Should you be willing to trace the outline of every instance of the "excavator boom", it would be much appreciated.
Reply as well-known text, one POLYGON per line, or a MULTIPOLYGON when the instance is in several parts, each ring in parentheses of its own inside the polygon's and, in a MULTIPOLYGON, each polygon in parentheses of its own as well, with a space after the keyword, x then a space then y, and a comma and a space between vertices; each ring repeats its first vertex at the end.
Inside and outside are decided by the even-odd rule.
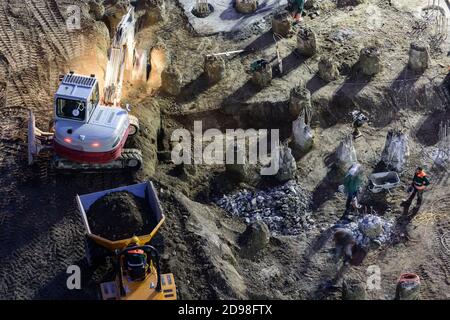
POLYGON ((104 103, 110 105, 116 105, 120 103, 123 82, 124 72, 125 70, 131 70, 133 65, 135 42, 134 36, 135 34, 135 20, 134 7, 130 7, 126 15, 122 19, 117 27, 110 51, 106 72, 104 92, 104 103))

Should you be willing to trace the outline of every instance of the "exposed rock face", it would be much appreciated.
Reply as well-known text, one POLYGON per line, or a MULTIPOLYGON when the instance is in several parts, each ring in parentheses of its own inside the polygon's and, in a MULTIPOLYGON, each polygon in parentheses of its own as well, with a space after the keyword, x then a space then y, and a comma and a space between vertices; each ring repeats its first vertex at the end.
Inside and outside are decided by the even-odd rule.
POLYGON ((248 155, 250 151, 246 141, 245 150, 241 150, 241 148, 236 145, 234 147, 234 160, 232 164, 225 164, 226 172, 228 173, 239 182, 247 183, 251 185, 256 184, 260 179, 259 165, 253 163, 249 163, 247 155, 248 155), (241 161, 243 163, 237 163, 241 161))
POLYGON ((381 71, 382 67, 381 60, 381 52, 379 48, 372 46, 371 47, 363 48, 360 52, 359 65, 359 69, 362 74, 366 76, 373 76, 381 71))
POLYGON ((264 222, 260 221, 256 221, 248 226, 240 238, 241 249, 241 253, 244 257, 253 258, 262 250, 268 245, 270 238, 270 234, 269 230, 267 226, 264 222))
POLYGON ((386 142, 381 156, 381 159, 386 165, 389 169, 399 172, 403 171, 406 165, 407 161, 409 157, 409 142, 408 135, 404 132, 391 129, 389 130, 386 138, 386 142))
POLYGON ((410 44, 409 58, 408 67, 412 70, 416 72, 424 72, 429 66, 430 57, 429 55, 430 49, 428 44, 422 41, 414 42, 410 44))
POLYGON ((211 56, 207 56, 206 58, 205 56, 204 67, 204 71, 209 84, 213 85, 219 82, 224 77, 225 73, 225 64, 224 60, 219 57, 211 56))
POLYGON ((257 183, 260 177, 259 175, 257 166, 251 164, 246 163, 242 164, 227 164, 226 167, 226 171, 229 173, 240 182, 244 182, 252 185, 253 184, 257 183))
POLYGON ((287 12, 282 12, 284 13, 279 13, 274 15, 272 19, 272 29, 273 33, 277 34, 283 37, 288 37, 292 35, 292 24, 289 18, 289 16, 287 12))
MULTIPOLYGON (((291 89, 290 93, 289 102, 289 111, 291 115, 295 118, 299 117, 302 112, 307 110, 311 110, 312 107, 311 102, 311 94, 309 90, 304 86, 300 85, 291 89)), ((306 123, 309 123, 311 119, 305 119, 306 123)))
POLYGON ((256 0, 236 0, 235 3, 235 7, 236 11, 246 14, 255 12, 257 10, 258 6, 258 1, 256 0))
MULTIPOLYGON (((223 228, 219 227, 218 214, 214 208, 191 200, 180 192, 173 193, 176 200, 175 204, 176 210, 181 210, 178 214, 184 214, 186 234, 191 234, 189 244, 177 236, 176 244, 172 242, 172 250, 176 250, 177 254, 170 257, 169 270, 177 271, 177 274, 186 276, 186 267, 189 263, 187 259, 186 251, 180 249, 181 244, 186 244, 183 247, 195 248, 195 254, 201 255, 200 265, 196 264, 196 271, 200 270, 204 277, 215 284, 214 287, 219 297, 227 298, 242 299, 246 299, 246 286, 244 278, 239 274, 239 270, 234 251, 235 241, 224 241, 229 235, 223 234, 223 228)), ((165 233, 164 238, 173 238, 165 233)), ((188 277, 194 272, 190 269, 188 277)), ((169 233, 174 233, 169 229, 169 233)), ((185 288, 189 286, 180 286, 185 288)))
POLYGON ((94 18, 96 20, 100 20, 104 17, 105 13, 105 8, 102 3, 94 0, 93 0, 89 2, 89 12, 93 19, 94 18))
POLYGON ((256 85, 262 88, 269 86, 272 80, 272 68, 270 64, 268 64, 263 67, 253 72, 251 81, 256 85))
POLYGON ((366 298, 366 284, 363 282, 359 280, 353 279, 345 279, 343 282, 343 299, 346 300, 365 300, 366 298))
POLYGON ((314 55, 317 51, 317 43, 316 36, 312 29, 307 27, 301 26, 300 27, 297 36, 297 49, 300 54, 306 57, 309 57, 314 55))
POLYGON ((139 30, 141 30, 164 20, 165 16, 165 5, 164 0, 153 0, 149 1, 139 1, 135 9, 135 13, 137 21, 137 26, 139 30))
POLYGON ((127 12, 127 7, 124 3, 118 2, 117 1, 114 5, 108 6, 105 10, 104 16, 102 20, 104 21, 110 31, 111 32, 115 31, 117 26, 120 22, 122 18, 127 12))
POLYGON ((182 82, 182 78, 180 73, 176 68, 172 67, 167 67, 169 68, 164 69, 161 74, 161 90, 166 93, 170 95, 176 96, 177 95, 181 92, 182 82))
POLYGON ((319 75, 323 80, 327 82, 331 82, 338 79, 340 75, 338 63, 333 60, 332 58, 322 57, 319 62, 318 65, 318 71, 319 75))
POLYGON ((360 4, 364 3, 364 0, 337 0, 337 6, 339 7, 352 6, 356 6, 360 4))
POLYGON ((294 179, 297 171, 297 167, 296 162, 293 156, 290 148, 282 145, 279 149, 279 169, 275 177, 279 182, 285 182, 294 179))
POLYGON ((309 0, 304 4, 304 8, 305 10, 316 9, 319 7, 319 4, 321 0, 309 0))

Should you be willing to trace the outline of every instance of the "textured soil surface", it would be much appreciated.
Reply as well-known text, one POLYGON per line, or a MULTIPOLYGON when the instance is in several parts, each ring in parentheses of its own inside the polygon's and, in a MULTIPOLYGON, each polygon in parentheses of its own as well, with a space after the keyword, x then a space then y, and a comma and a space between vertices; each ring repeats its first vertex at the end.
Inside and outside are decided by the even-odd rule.
POLYGON ((87 215, 90 227, 93 233, 114 241, 115 240, 130 238, 135 235, 137 236, 150 233, 155 225, 151 215, 151 211, 146 199, 134 196, 132 193, 125 191, 119 192, 112 192, 95 201, 89 209, 87 215))
MULTIPOLYGON (((315 30, 320 48, 315 57, 298 57, 295 36, 277 42, 285 73, 274 77, 270 86, 262 89, 252 85, 248 71, 251 62, 262 57, 276 64, 276 49, 269 17, 253 27, 231 34, 200 37, 193 32, 176 1, 168 1, 164 19, 142 24, 137 36, 139 47, 166 52, 171 65, 181 73, 181 93, 173 98, 159 89, 161 64, 152 68, 151 85, 126 82, 123 103, 131 103, 131 112, 140 119, 141 133, 130 145, 143 149, 144 165, 138 173, 51 174, 43 182, 27 163, 26 129, 29 108, 35 113, 38 127, 46 129, 52 113, 52 102, 59 76, 70 70, 86 74, 95 73, 102 82, 111 35, 110 30, 124 11, 114 0, 104 1, 106 13, 101 19, 95 17, 86 1, 47 0, 6 0, 0 4, 0 192, 0 299, 98 299, 98 285, 108 274, 108 265, 89 269, 85 259, 85 232, 74 196, 149 180, 154 181, 166 219, 160 233, 152 242, 161 252, 163 272, 173 272, 182 299, 230 298, 235 299, 342 299, 342 282, 331 288, 325 285, 339 275, 363 283, 367 283, 369 270, 380 268, 380 286, 367 291, 367 299, 394 299, 396 282, 402 272, 415 272, 421 277, 421 295, 423 299, 448 299, 450 290, 450 234, 449 169, 435 166, 430 156, 437 145, 438 124, 450 118, 448 86, 448 41, 431 48, 431 66, 422 74, 416 74, 407 68, 410 43, 418 38, 429 39, 433 30, 418 20, 414 6, 421 1, 394 0, 390 1, 366 0, 362 5, 337 8, 333 0, 321 0, 320 16, 305 16, 303 22, 315 30), (265 246, 253 255, 239 240, 248 226, 244 218, 230 215, 216 205, 214 200, 235 191, 258 190, 259 186, 236 182, 228 176, 224 165, 176 166, 170 162, 171 132, 179 128, 193 129, 193 121, 202 120, 203 129, 279 128, 283 140, 291 135, 292 119, 287 116, 289 93, 300 81, 310 90, 313 115, 314 148, 297 161, 298 171, 294 180, 312 195, 312 211, 306 222, 309 227, 294 235, 271 235, 265 246), (360 264, 345 269, 333 259, 332 227, 341 219, 345 206, 345 197, 337 191, 342 179, 332 162, 337 146, 352 130, 349 114, 354 109, 362 110, 371 120, 361 128, 362 136, 353 144, 366 177, 380 170, 380 156, 389 128, 401 128, 409 135, 410 155, 406 168, 400 175, 402 185, 388 193, 373 194, 363 190, 359 215, 372 211, 395 222, 393 242, 368 252, 360 264), (419 165, 424 166, 432 182, 420 208, 404 208, 400 206, 414 170, 419 165), (383 71, 370 79, 358 77, 352 70, 362 47, 374 43, 381 48, 383 71), (225 77, 213 86, 208 85, 203 74, 204 54, 245 49, 245 52, 227 57, 225 77), (318 75, 318 61, 322 56, 334 58, 340 65, 340 78, 327 84, 318 75), (66 25, 67 7, 74 2, 82 8, 81 29, 69 32, 66 25), (82 271, 82 290, 68 290, 66 269, 71 265, 79 265, 82 271)), ((138 220, 137 210, 125 219, 138 220)), ((135 207, 130 198, 126 209, 135 207)), ((115 210, 108 201, 106 211, 115 210)), ((121 223, 113 223, 122 228, 129 228, 121 223)), ((277 187, 267 182, 265 188, 277 187)))

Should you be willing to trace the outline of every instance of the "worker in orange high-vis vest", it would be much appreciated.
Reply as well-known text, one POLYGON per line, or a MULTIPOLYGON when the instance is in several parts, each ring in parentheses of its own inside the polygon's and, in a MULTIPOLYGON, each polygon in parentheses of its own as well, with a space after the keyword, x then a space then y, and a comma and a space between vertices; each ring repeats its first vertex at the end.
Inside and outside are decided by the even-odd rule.
POLYGON ((425 172, 424 171, 421 167, 417 167, 416 171, 412 180, 411 186, 408 189, 409 192, 412 192, 409 198, 401 203, 403 204, 401 205, 410 205, 416 195, 417 195, 417 206, 420 206, 422 202, 423 198, 423 193, 425 189, 430 183, 425 172))

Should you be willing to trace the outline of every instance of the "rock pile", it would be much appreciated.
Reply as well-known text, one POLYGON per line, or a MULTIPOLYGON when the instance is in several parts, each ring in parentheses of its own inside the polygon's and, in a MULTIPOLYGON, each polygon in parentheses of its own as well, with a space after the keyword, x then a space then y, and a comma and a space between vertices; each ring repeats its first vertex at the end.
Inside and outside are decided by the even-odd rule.
POLYGON ((267 226, 263 221, 257 221, 247 226, 247 227, 243 234, 240 236, 239 240, 241 247, 241 252, 244 256, 252 258, 252 257, 256 256, 258 252, 265 248, 268 244, 270 239, 270 234, 269 230, 267 226))
POLYGON ((310 229, 315 221, 310 218, 311 213, 310 208, 312 199, 312 195, 292 180, 284 184, 268 190, 263 190, 251 191, 244 189, 230 195, 225 195, 216 201, 217 204, 233 216, 244 217, 247 224, 250 224, 256 221, 263 221, 269 228, 272 234, 294 235, 299 233, 303 229, 310 229))
POLYGON ((337 0, 337 6, 340 7, 352 6, 356 6, 360 4, 364 3, 364 0, 337 0))
POLYGON ((360 70, 363 75, 372 77, 376 74, 380 73, 382 68, 381 59, 381 50, 377 47, 372 46, 364 48, 360 51, 359 66, 360 70))
POLYGON ((368 214, 356 221, 338 223, 336 226, 342 228, 344 228, 351 231, 358 245, 368 248, 372 242, 373 243, 379 246, 386 243, 390 241, 394 225, 392 221, 387 220, 373 214, 368 214))
POLYGON ((340 74, 339 71, 339 67, 338 63, 331 58, 329 57, 322 57, 319 62, 318 65, 318 73, 320 77, 321 78, 326 82, 331 82, 338 79, 340 74))
POLYGON ((224 77, 225 73, 225 64, 224 60, 219 57, 211 56, 207 56, 205 57, 204 66, 204 71, 209 84, 213 85, 219 82, 224 77))
POLYGON ((286 182, 290 180, 294 179, 297 171, 297 167, 295 159, 292 154, 291 148, 285 146, 281 146, 278 153, 279 159, 279 169, 275 177, 279 182, 286 182))
POLYGON ((410 47, 409 56, 408 67, 414 71, 419 72, 423 72, 429 67, 430 61, 430 48, 427 42, 421 41, 416 41, 411 43, 410 47))
POLYGON ((318 45, 317 44, 316 35, 314 31, 310 28, 302 26, 300 26, 298 31, 297 38, 297 50, 299 54, 305 57, 310 57, 316 54, 318 45))
POLYGON ((236 11, 241 12, 239 13, 247 14, 255 12, 258 8, 258 1, 256 0, 236 0, 235 3, 235 7, 236 11))
POLYGON ((180 72, 174 67, 169 67, 165 69, 164 69, 161 74, 161 90, 168 94, 173 96, 177 96, 181 91, 182 83, 182 77, 180 72))

